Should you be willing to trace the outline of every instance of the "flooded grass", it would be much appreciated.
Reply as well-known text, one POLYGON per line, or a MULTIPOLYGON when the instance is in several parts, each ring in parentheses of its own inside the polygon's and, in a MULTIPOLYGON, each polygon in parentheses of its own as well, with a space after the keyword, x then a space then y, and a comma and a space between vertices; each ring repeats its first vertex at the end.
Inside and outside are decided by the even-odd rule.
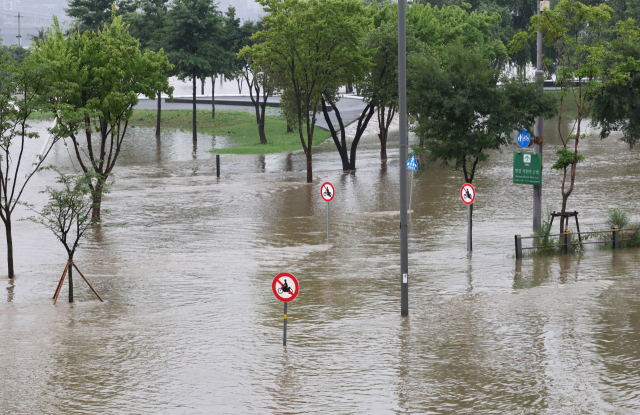
MULTIPOLYGON (((198 110, 197 115, 197 128, 199 132, 221 137, 228 137, 233 146, 229 148, 215 150, 216 153, 231 154, 264 154, 297 151, 303 149, 298 132, 287 133, 287 126, 284 117, 277 115, 267 115, 265 126, 265 132, 268 143, 264 145, 260 144, 255 114, 244 111, 216 111, 216 116, 213 120, 210 110, 198 110)), ((192 131, 192 110, 164 110, 162 114, 162 129, 178 129, 182 131, 192 131)), ((155 128, 156 122, 156 110, 139 109, 134 112, 129 124, 133 127, 140 127, 155 128)), ((330 136, 328 132, 315 128, 314 146, 320 144, 330 136)))

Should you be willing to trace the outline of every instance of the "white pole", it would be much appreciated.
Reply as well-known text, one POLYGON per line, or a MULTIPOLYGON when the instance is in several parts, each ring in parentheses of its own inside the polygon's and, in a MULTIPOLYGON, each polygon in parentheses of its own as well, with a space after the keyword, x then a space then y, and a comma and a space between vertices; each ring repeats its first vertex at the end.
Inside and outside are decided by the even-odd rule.
MULTIPOLYGON (((49 134, 46 141, 41 150, 36 161, 36 165, 42 158, 47 148, 53 137, 53 133, 49 133, 49 134)), ((54 118, 51 128, 52 130, 57 124, 57 118, 54 118)), ((34 165, 34 169, 32 173, 35 172, 36 168, 34 165)))

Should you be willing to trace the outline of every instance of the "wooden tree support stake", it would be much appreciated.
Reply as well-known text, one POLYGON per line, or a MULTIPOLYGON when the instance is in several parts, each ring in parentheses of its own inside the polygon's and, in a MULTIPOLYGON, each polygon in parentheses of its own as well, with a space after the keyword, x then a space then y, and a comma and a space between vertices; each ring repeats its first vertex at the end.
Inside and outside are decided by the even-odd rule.
POLYGON ((71 265, 76 269, 83 279, 88 285, 96 296, 98 297, 101 302, 105 302, 104 301, 93 287, 78 268, 72 260, 68 261, 57 288, 53 297, 54 301, 54 306, 56 303, 59 295, 65 278, 68 270, 71 265))
POLYGON ((72 263, 73 266, 78 272, 84 280, 89 286, 96 296, 99 298, 101 302, 105 302, 104 301, 92 286, 89 282, 84 276, 75 264, 76 263, 72 263))
POLYGON ((55 305, 60 292, 69 267, 71 265, 71 261, 68 261, 66 266, 64 270, 59 283, 53 297, 54 301, 53 305, 55 305))

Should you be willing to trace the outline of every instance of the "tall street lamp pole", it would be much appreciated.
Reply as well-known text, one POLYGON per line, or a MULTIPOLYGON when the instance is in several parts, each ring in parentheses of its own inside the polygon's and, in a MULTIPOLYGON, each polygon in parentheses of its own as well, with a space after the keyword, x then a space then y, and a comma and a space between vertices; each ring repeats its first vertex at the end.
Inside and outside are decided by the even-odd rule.
POLYGON ((21 43, 21 37, 22 37, 20 33, 20 24, 21 14, 19 11, 18 16, 14 16, 18 18, 18 35, 16 36, 18 39, 18 46, 22 46, 21 43))
POLYGON ((398 52, 399 74, 399 131, 400 135, 399 158, 400 188, 400 220, 401 254, 401 316, 408 316, 408 242, 407 219, 407 176, 408 130, 407 113, 406 86, 406 0, 398 0, 398 52))

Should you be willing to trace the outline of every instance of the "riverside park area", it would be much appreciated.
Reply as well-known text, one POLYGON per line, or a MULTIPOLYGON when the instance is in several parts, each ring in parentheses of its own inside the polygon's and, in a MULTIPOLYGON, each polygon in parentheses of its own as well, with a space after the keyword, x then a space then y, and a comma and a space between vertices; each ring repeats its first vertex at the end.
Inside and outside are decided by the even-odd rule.
MULTIPOLYGON (((75 302, 66 302, 66 282, 55 307, 51 299, 65 264, 65 252, 48 229, 29 221, 15 221, 16 278, 3 280, 4 297, 0 303, 0 412, 5 413, 514 413, 637 413, 640 409, 638 386, 640 379, 640 279, 640 251, 636 248, 613 250, 590 246, 571 255, 557 254, 514 258, 514 235, 531 236, 532 186, 511 184, 512 155, 517 143, 492 154, 475 181, 473 253, 466 250, 467 209, 460 199, 461 173, 434 164, 413 181, 413 198, 409 221, 409 318, 400 317, 399 254, 398 133, 391 131, 388 162, 381 164, 377 134, 365 135, 359 147, 357 172, 344 172, 332 142, 314 148, 314 183, 306 183, 305 156, 301 150, 257 155, 221 154, 221 176, 216 178, 215 150, 229 147, 229 138, 200 134, 195 150, 190 131, 166 129, 158 140, 152 128, 134 127, 123 145, 113 190, 102 201, 110 211, 84 241, 74 260, 105 302, 101 303, 75 273, 75 302), (271 280, 281 272, 293 273, 300 283, 300 294, 288 306, 287 347, 282 346, 282 304, 271 292, 271 280), (320 184, 328 180, 336 188, 331 207, 331 246, 326 245, 326 203, 321 199, 320 184)), ((603 141, 591 130, 582 150, 589 160, 581 168, 572 208, 579 211, 582 232, 606 229, 607 209, 620 208, 637 215, 640 153, 613 137, 603 141)), ((550 170, 551 157, 544 159, 543 202, 558 207, 561 174, 550 170)), ((41 191, 55 178, 52 171, 40 171, 26 189, 25 200, 40 206, 47 201, 41 191)), ((69 140, 56 143, 48 162, 73 168, 76 163, 69 140)), ((51 120, 31 122, 42 138, 28 142, 26 156, 36 158, 51 120)), ((545 150, 558 145, 555 119, 545 123, 545 150)), ((20 206, 17 217, 29 216, 20 206)))

